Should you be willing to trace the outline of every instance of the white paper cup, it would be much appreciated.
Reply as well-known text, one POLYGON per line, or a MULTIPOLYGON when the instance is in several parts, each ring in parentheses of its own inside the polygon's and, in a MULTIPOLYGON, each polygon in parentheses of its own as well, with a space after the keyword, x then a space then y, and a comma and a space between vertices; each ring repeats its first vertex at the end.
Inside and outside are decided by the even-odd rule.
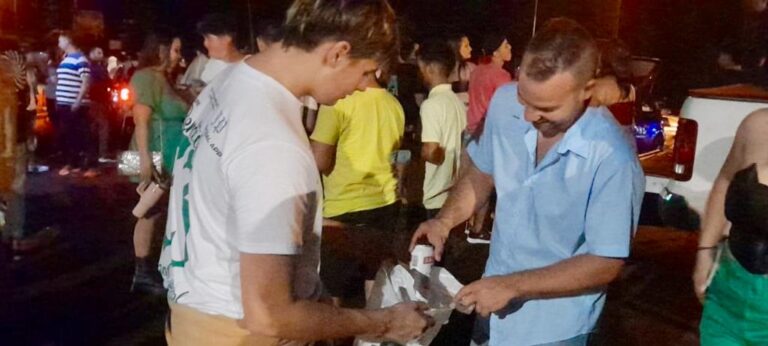
POLYGON ((411 257, 410 268, 415 270, 420 273, 428 277, 430 276, 433 264, 434 264, 434 248, 429 245, 416 245, 411 253, 411 257))

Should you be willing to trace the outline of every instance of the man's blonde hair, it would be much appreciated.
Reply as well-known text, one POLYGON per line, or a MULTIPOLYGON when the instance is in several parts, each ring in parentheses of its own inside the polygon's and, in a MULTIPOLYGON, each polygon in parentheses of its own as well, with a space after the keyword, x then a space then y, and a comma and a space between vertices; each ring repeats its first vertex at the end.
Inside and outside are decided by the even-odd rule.
POLYGON ((295 0, 293 5, 289 8, 283 28, 283 45, 287 47, 295 47, 308 51, 312 50, 321 44, 330 41, 347 41, 351 46, 350 55, 354 58, 361 58, 372 59, 385 63, 393 58, 397 48, 397 30, 395 20, 395 13, 386 0, 295 0))

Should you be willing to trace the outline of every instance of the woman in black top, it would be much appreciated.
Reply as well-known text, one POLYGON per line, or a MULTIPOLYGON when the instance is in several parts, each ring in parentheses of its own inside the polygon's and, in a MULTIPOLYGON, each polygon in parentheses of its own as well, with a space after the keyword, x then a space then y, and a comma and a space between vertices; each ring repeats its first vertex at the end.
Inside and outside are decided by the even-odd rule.
POLYGON ((701 231, 693 280, 695 292, 705 306, 700 327, 701 345, 768 345, 768 109, 763 109, 750 114, 739 127, 731 150, 710 194, 707 211, 701 231), (727 238, 721 247, 717 245, 727 238))

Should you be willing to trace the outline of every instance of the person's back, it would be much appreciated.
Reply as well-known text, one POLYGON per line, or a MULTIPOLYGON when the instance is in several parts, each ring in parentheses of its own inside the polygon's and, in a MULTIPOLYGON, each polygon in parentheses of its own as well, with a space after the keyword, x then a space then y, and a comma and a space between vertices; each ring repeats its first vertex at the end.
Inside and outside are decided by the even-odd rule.
POLYGON ((512 81, 512 77, 503 67, 505 63, 509 62, 512 58, 511 46, 503 35, 499 35, 491 33, 485 37, 482 48, 483 54, 483 59, 487 62, 476 67, 470 76, 469 89, 469 105, 467 113, 468 121, 467 130, 474 138, 478 138, 482 133, 487 110, 491 99, 496 90, 502 85, 512 81))
POLYGON ((436 165, 430 162, 426 163, 423 189, 424 197, 424 206, 428 209, 440 209, 448 196, 448 191, 458 176, 460 159, 462 147, 462 133, 467 124, 465 106, 458 96, 451 89, 449 83, 433 88, 428 97, 422 104, 422 142, 432 142, 439 143, 444 152, 444 160, 442 164, 436 165))
MULTIPOLYGON (((298 114, 300 104, 293 95, 269 77, 240 63, 235 68, 225 71, 227 78, 218 79, 202 93, 195 108, 190 112, 185 128, 186 137, 179 150, 182 164, 174 170, 174 189, 183 190, 183 201, 171 199, 168 231, 179 235, 188 233, 186 239, 176 238, 161 258, 161 272, 180 272, 169 283, 169 296, 172 302, 186 305, 211 313, 237 317, 243 314, 242 308, 232 302, 231 297, 240 295, 239 286, 230 286, 233 278, 239 278, 239 271, 229 263, 240 250, 252 248, 260 241, 276 241, 285 234, 267 231, 269 219, 266 214, 277 210, 252 210, 250 215, 235 218, 234 211, 229 208, 230 201, 252 197, 254 206, 262 199, 278 199, 290 197, 264 190, 262 196, 242 196, 237 191, 221 190, 230 184, 248 184, 248 180, 271 180, 266 176, 253 177, 241 175, 259 169, 292 178, 306 190, 306 196, 302 198, 309 208, 317 208, 320 204, 319 177, 315 174, 308 176, 299 173, 315 167, 298 114), (262 230, 249 235, 237 234, 225 225, 242 222, 263 217, 262 230), (242 155, 254 154, 257 159, 244 161, 242 155), (246 116, 254 109, 259 109, 259 117, 246 116), (183 211, 191 207, 198 212, 186 215, 183 211), (290 162, 290 169, 276 162, 290 162), (282 114, 291 114, 297 117, 281 117, 282 114), (220 260, 212 260, 214 252, 220 260), (233 181, 233 175, 241 180, 233 181)), ((303 299, 311 298, 320 291, 316 271, 318 254, 312 251, 314 241, 319 240, 320 218, 307 223, 301 231, 306 249, 302 254, 295 284, 303 288, 295 293, 303 299)))
POLYGON ((465 105, 461 99, 452 89, 450 74, 456 62, 455 54, 448 45, 441 41, 429 41, 424 43, 418 54, 418 62, 421 74, 426 84, 430 86, 430 91, 427 98, 421 105, 420 113, 422 126, 421 137, 422 144, 421 156, 425 163, 425 173, 423 185, 423 203, 430 216, 442 207, 446 200, 450 190, 459 174, 459 165, 462 148, 462 135, 467 123, 465 105))
POLYGON ((471 134, 477 134, 482 132, 482 128, 490 100, 498 87, 513 80, 508 72, 501 67, 492 63, 479 65, 475 68, 470 77, 469 88, 468 126, 467 129, 471 134))
MULTIPOLYGON (((82 52, 73 52, 66 55, 57 68, 57 75, 56 98, 57 105, 72 105, 78 101, 78 95, 84 86, 83 77, 90 75, 90 63, 82 52)), ((82 103, 87 103, 87 97, 83 97, 82 103)))
POLYGON ((331 174, 324 178, 325 204, 324 217, 331 217, 351 212, 373 209, 395 203, 397 181, 393 173, 391 161, 391 154, 399 148, 404 129, 404 118, 403 109, 395 97, 382 88, 368 88, 364 91, 359 91, 341 100, 331 107, 321 107, 312 140, 336 146, 335 166, 331 174))

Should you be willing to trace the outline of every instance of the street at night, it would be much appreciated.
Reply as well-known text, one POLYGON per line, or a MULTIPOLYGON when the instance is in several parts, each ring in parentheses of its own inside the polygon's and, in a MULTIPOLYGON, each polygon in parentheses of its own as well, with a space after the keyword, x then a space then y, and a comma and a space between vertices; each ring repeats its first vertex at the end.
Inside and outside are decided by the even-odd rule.
POLYGON ((0 346, 688 346, 768 346, 768 0, 0 0, 0 298, 0 346))
MULTIPOLYGON (((96 181, 79 178, 63 179, 50 172, 31 176, 28 215, 34 227, 54 226, 61 232, 49 247, 14 260, 9 253, 4 253, 0 272, 2 296, 6 298, 0 313, 0 330, 4 336, 3 345, 164 345, 163 329, 168 307, 163 299, 128 293, 133 272, 132 235, 133 217, 129 212, 138 199, 134 185, 111 171, 96 181)), ((643 345, 676 346, 697 344, 697 330, 701 307, 693 294, 690 279, 696 244, 696 234, 668 228, 641 226, 634 240, 632 255, 618 281, 611 286, 596 345, 643 345)), ((479 277, 488 247, 470 245, 455 234, 447 263, 459 278, 479 277)), ((462 344, 459 340, 448 338, 445 345, 462 344)), ((452 325, 447 325, 444 333, 449 333, 452 325)))

